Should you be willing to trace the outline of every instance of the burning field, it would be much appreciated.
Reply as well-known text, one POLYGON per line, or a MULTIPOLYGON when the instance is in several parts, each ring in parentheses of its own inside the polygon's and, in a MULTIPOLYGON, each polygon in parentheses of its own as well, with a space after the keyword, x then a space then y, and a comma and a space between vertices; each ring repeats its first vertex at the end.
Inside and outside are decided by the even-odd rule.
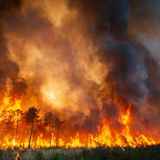
POLYGON ((132 147, 160 145, 160 80, 160 34, 158 18, 160 14, 160 0, 62 0, 0 0, 0 149, 9 149, 18 148, 22 149, 31 148, 36 149, 53 147, 72 148, 120 147, 132 147))

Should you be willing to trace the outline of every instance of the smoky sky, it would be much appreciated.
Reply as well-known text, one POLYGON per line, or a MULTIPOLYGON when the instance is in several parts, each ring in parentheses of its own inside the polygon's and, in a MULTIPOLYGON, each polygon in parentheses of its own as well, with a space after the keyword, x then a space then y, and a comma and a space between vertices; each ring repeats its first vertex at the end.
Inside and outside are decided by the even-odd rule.
MULTIPOLYGON (((95 0, 94 1, 88 0, 80 1, 76 0, 72 0, 70 3, 71 8, 75 8, 79 10, 80 14, 86 22, 88 31, 90 31, 94 38, 93 39, 96 44, 99 48, 100 58, 106 63, 111 62, 111 69, 109 73, 106 78, 106 83, 108 83, 112 86, 113 92, 118 92, 112 94, 117 94, 121 100, 128 102, 137 102, 143 99, 147 99, 149 95, 149 87, 147 83, 149 81, 153 78, 149 73, 150 67, 150 63, 147 63, 147 58, 150 59, 147 49, 141 44, 137 42, 136 44, 134 41, 134 36, 128 35, 128 25, 130 16, 142 8, 146 9, 150 5, 152 8, 158 2, 140 1, 114 0, 105 0, 101 1, 95 0), (94 30, 91 29, 94 28, 94 30)), ((145 17, 145 12, 140 16, 145 17)), ((155 11, 153 15, 154 18, 155 11)))
MULTIPOLYGON (((130 1, 124 0, 84 0, 80 1, 76 0, 70 0, 69 3, 69 7, 74 10, 78 10, 80 16, 85 26, 87 31, 91 36, 93 41, 99 50, 97 53, 102 62, 106 64, 109 68, 109 71, 104 82, 104 83, 110 91, 110 95, 114 101, 118 97, 120 103, 126 106, 131 103, 134 108, 133 111, 138 113, 141 107, 151 105, 155 110, 159 110, 160 91, 158 86, 160 77, 159 66, 151 54, 147 47, 142 44, 136 36, 131 34, 129 29, 133 29, 137 30, 137 34, 141 34, 141 26, 148 24, 145 31, 150 27, 155 28, 155 25, 159 25, 157 17, 159 17, 159 5, 160 1, 157 0, 153 1, 147 1, 139 0, 141 1, 131 0, 130 1), (143 21, 149 21, 146 23, 143 21)), ((144 109, 142 109, 145 114, 144 110, 147 110, 147 107, 144 109)), ((152 116, 158 114, 154 112, 152 116)), ((117 112, 113 113, 116 117, 117 112)), ((141 114, 144 116, 145 120, 145 115, 141 114)))
MULTIPOLYGON (((48 45, 64 49, 61 59, 65 59, 69 64, 69 72, 65 75, 69 80, 70 86, 70 90, 76 90, 78 87, 83 89, 81 98, 85 98, 88 103, 93 103, 93 106, 90 110, 88 116, 83 115, 84 120, 81 125, 78 123, 78 128, 94 132, 99 126, 101 117, 109 117, 114 124, 117 125, 117 119, 119 112, 118 103, 126 107, 131 103, 133 108, 133 112, 142 112, 141 109, 150 111, 150 107, 144 107, 147 106, 152 106, 154 111, 153 116, 158 114, 159 108, 160 92, 159 83, 160 75, 158 62, 153 58, 152 54, 145 45, 142 44, 137 35, 141 34, 142 30, 146 24, 150 24, 143 30, 147 32, 149 27, 154 26, 156 29, 159 24, 158 22, 160 1, 158 0, 151 1, 147 0, 66 0, 66 1, 69 12, 76 11, 77 17, 72 19, 65 16, 61 27, 62 33, 57 35, 56 27, 42 14, 45 10, 42 5, 40 10, 35 10, 32 8, 25 10, 25 15, 21 11, 23 8, 23 0, 8 0, 4 1, 0 0, 0 87, 1 93, 6 91, 8 79, 12 81, 12 94, 20 94, 27 90, 27 81, 18 75, 21 69, 16 62, 9 58, 9 52, 5 35, 7 29, 13 32, 19 37, 25 37, 33 39, 32 43, 36 42, 39 46, 46 43, 46 38, 48 45), (101 108, 95 103, 94 96, 90 92, 90 88, 88 84, 94 85, 94 83, 89 81, 81 80, 84 76, 83 71, 77 69, 76 62, 79 58, 75 58, 76 52, 71 54, 71 56, 67 55, 66 52, 73 52, 72 45, 73 41, 69 40, 74 37, 70 32, 74 31, 75 27, 83 25, 83 32, 84 39, 89 39, 97 50, 93 55, 98 56, 99 61, 106 66, 107 74, 101 84, 97 84, 99 88, 103 87, 105 88, 106 96, 103 100, 103 108, 101 108), (108 104, 107 100, 109 96, 112 100, 113 104, 108 104), (132 34, 136 29, 136 35, 132 34), (66 38, 60 38, 67 34, 66 38)), ((39 68, 35 72, 36 77, 34 81, 36 85, 37 93, 39 93, 39 84, 43 82, 40 72, 40 67, 36 67, 39 68)), ((56 59, 57 57, 51 54, 51 58, 56 59)), ((21 58, 21 52, 16 54, 21 58)), ((45 70, 43 76, 47 74, 47 70, 45 70)), ((142 121, 147 117, 141 113, 144 117, 142 121)), ((94 92, 100 92, 100 90, 98 89, 94 92)), ((36 2, 40 5, 40 0, 36 2)), ((63 67, 63 62, 59 64, 63 67)))
MULTIPOLYGON (((16 82, 18 78, 18 76, 19 70, 20 70, 18 65, 13 61, 9 58, 8 54, 9 54, 7 46, 7 42, 4 36, 4 29, 3 22, 5 15, 9 15, 16 14, 20 9, 22 5, 22 1, 20 0, 11 0, 3 1, 1 0, 0 3, 0 59, 0 83, 1 93, 5 92, 6 90, 6 84, 8 79, 10 79, 12 82, 14 87, 13 88, 15 89, 20 87, 21 89, 20 93, 22 93, 24 88, 26 88, 26 84, 22 81, 18 83, 16 82), (21 87, 22 85, 22 89, 21 87)), ((14 91, 15 90, 11 91, 14 92, 14 91)))
POLYGON ((121 1, 115 0, 104 0, 100 1, 94 0, 93 1, 89 0, 85 1, 85 0, 80 1, 76 0, 73 0, 69 2, 71 8, 76 8, 79 10, 80 14, 89 26, 89 30, 93 31, 92 28, 96 31, 94 32, 98 34, 105 32, 107 29, 113 32, 114 33, 124 34, 127 30, 128 26, 128 19, 130 11, 130 6, 127 0, 119 0, 121 1))

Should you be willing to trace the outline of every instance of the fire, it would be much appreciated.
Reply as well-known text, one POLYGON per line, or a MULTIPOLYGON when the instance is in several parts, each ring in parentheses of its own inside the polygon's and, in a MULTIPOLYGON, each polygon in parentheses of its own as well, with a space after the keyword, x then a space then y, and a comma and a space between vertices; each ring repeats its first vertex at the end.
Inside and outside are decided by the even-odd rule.
POLYGON ((150 48, 147 41, 146 46, 141 44, 138 29, 136 35, 132 35, 128 25, 134 18, 134 13, 129 22, 129 18, 132 6, 131 2, 126 0, 113 1, 113 0, 100 1, 96 0, 91 4, 91 0, 62 0, 56 1, 46 0, 44 1, 20 0, 18 1, 4 1, 1 6, 0 15, 0 124, 0 148, 24 148, 63 147, 67 148, 72 147, 86 147, 90 148, 100 146, 108 146, 112 147, 117 146, 130 146, 135 147, 139 145, 152 145, 160 143, 159 133, 160 129, 159 110, 158 106, 160 97, 159 81, 160 77, 157 59, 157 54, 153 54, 154 49, 150 48))
POLYGON ((1 110, 8 110, 6 111, 13 110, 13 111, 16 110, 21 109, 21 100, 18 99, 12 100, 12 97, 7 96, 3 98, 1 105, 1 110))
POLYGON ((122 114, 121 118, 120 116, 120 122, 125 125, 129 123, 130 113, 131 108, 131 104, 129 104, 128 108, 125 114, 122 114))
MULTIPOLYGON (((130 146, 135 147, 139 145, 154 145, 158 143, 157 139, 138 132, 133 132, 130 126, 131 120, 131 105, 130 103, 126 111, 126 112, 120 115, 119 120, 123 128, 119 131, 113 128, 112 127, 107 119, 104 119, 98 129, 97 134, 86 133, 77 131, 76 135, 69 137, 65 137, 65 134, 58 137, 58 146, 68 148, 72 147, 75 148, 80 147, 84 147, 93 148, 99 146, 111 146, 109 147, 122 146, 120 147, 130 146)), ((1 118, 0 123, 1 127, 0 132, 0 148, 12 148, 16 147, 23 148, 28 148, 28 132, 29 128, 27 124, 24 122, 23 117, 24 112, 23 110, 22 104, 20 99, 15 99, 11 97, 4 97, 1 102, 0 106, 1 110, 1 118)), ((44 148, 57 146, 57 142, 56 131, 52 129, 51 138, 51 144, 48 139, 48 136, 45 135, 44 131, 40 131, 38 128, 38 123, 34 126, 33 137, 31 141, 31 148, 44 148)), ((41 115, 38 119, 42 119, 41 115)))

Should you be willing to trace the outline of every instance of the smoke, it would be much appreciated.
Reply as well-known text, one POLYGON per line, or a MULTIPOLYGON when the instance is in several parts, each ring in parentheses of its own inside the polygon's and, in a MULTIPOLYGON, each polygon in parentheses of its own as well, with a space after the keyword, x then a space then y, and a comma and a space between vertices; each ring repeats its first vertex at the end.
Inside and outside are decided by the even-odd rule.
POLYGON ((148 77, 144 62, 135 46, 129 41, 130 37, 127 37, 128 29, 128 22, 129 14, 131 10, 131 7, 127 0, 116 1, 112 1, 104 0, 100 2, 95 0, 91 2, 89 1, 78 1, 71 1, 71 6, 77 7, 79 11, 81 16, 84 17, 85 22, 90 22, 87 27, 89 31, 92 26, 96 28, 94 33, 91 29, 91 34, 94 34, 94 42, 98 49, 99 47, 99 54, 101 59, 109 66, 111 66, 108 73, 106 77, 106 81, 109 85, 113 91, 114 96, 118 96, 120 100, 126 102, 125 105, 130 102, 132 103, 141 101, 142 99, 146 99, 148 91, 148 87, 145 83, 145 81, 148 77), (113 38, 107 38, 111 36, 113 38))
MULTIPOLYGON (((109 90, 109 95, 115 103, 123 106, 127 106, 127 104, 131 103, 133 107, 138 108, 133 110, 137 114, 141 114, 142 119, 146 117, 147 113, 150 112, 148 105, 151 106, 157 110, 157 106, 159 97, 158 80, 160 75, 159 72, 159 68, 157 62, 153 59, 154 55, 150 52, 144 43, 140 42, 138 37, 136 37, 130 34, 134 28, 138 28, 143 23, 142 19, 151 22, 157 23, 157 11, 159 12, 156 5, 160 1, 153 1, 155 2, 147 1, 132 1, 130 2, 126 0, 106 0, 100 1, 96 0, 92 1, 89 0, 85 1, 72 0, 69 4, 72 9, 78 10, 80 16, 83 20, 86 27, 87 32, 89 32, 92 38, 93 42, 98 49, 97 53, 98 53, 100 60, 105 64, 108 71, 106 77, 105 82, 106 90, 109 90), (138 13, 142 13, 139 17, 141 22, 138 24, 133 20, 138 18, 138 13), (134 22, 129 22, 129 17, 131 14, 131 20, 134 22)), ((153 115, 157 114, 152 112, 152 116, 153 115)), ((149 29, 146 27, 146 31, 149 29)))
POLYGON ((27 105, 38 105, 44 110, 52 109, 61 116, 68 120, 66 124, 77 129, 95 133, 103 119, 107 119, 116 128, 120 127, 118 120, 120 113, 125 111, 130 103, 132 107, 133 117, 137 125, 147 121, 149 125, 151 121, 150 117, 157 117, 157 113, 160 96, 159 79, 160 79, 158 54, 158 48, 152 40, 140 35, 143 31, 154 36, 154 31, 150 31, 150 25, 158 26, 157 19, 159 11, 158 8, 159 0, 153 2, 149 1, 125 0, 61 0, 58 2, 47 0, 43 2, 27 0, 23 1, 17 0, 7 0, 4 2, 0 1, 0 87, 1 93, 5 93, 7 89, 7 85, 12 86, 9 90, 12 95, 16 94, 20 95, 25 92, 26 100, 27 105), (74 124, 70 123, 74 120, 74 124))
POLYGON ((75 8, 79 10, 80 14, 83 18, 84 21, 85 19, 85 24, 90 25, 88 26, 89 28, 87 29, 92 31, 90 32, 94 31, 91 29, 93 28, 97 34, 102 33, 102 34, 107 31, 107 29, 114 33, 124 34, 127 30, 128 26, 128 19, 130 11, 130 6, 127 0, 119 0, 121 1, 115 0, 104 0, 100 2, 96 0, 90 1, 92 0, 86 0, 88 1, 83 0, 81 1, 75 0, 71 0, 70 3, 69 2, 71 8, 75 8))
POLYGON ((159 9, 160 1, 158 0, 151 1, 149 0, 138 0, 140 1, 134 0, 130 0, 131 6, 132 4, 133 11, 131 16, 130 25, 129 27, 132 28, 132 32, 139 34, 142 33, 148 34, 152 34, 152 35, 156 36, 156 34, 159 34, 159 15, 159 9))
POLYGON ((0 65, 0 85, 1 95, 3 92, 7 92, 7 82, 10 80, 13 86, 12 91, 13 92, 19 88, 20 86, 21 90, 18 92, 22 93, 26 87, 25 88, 26 84, 21 80, 18 80, 19 67, 15 62, 10 59, 8 55, 9 53, 7 45, 7 42, 4 33, 4 28, 3 23, 6 14, 9 16, 13 14, 16 14, 20 8, 22 4, 22 1, 20 0, 9 0, 5 1, 0 1, 0 58, 1 56, 0 65))

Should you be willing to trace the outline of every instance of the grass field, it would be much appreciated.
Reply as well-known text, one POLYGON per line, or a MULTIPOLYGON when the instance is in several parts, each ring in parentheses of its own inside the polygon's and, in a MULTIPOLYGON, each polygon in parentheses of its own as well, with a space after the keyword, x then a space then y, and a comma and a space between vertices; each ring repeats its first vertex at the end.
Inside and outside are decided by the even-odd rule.
POLYGON ((0 160, 160 160, 160 146, 147 146, 149 147, 145 147, 129 148, 131 147, 121 148, 118 147, 114 148, 103 148, 103 147, 92 149, 56 149, 52 148, 48 149, 39 149, 33 150, 35 149, 21 150, 17 149, 13 150, 7 149, 9 150, 0 150, 0 160))

